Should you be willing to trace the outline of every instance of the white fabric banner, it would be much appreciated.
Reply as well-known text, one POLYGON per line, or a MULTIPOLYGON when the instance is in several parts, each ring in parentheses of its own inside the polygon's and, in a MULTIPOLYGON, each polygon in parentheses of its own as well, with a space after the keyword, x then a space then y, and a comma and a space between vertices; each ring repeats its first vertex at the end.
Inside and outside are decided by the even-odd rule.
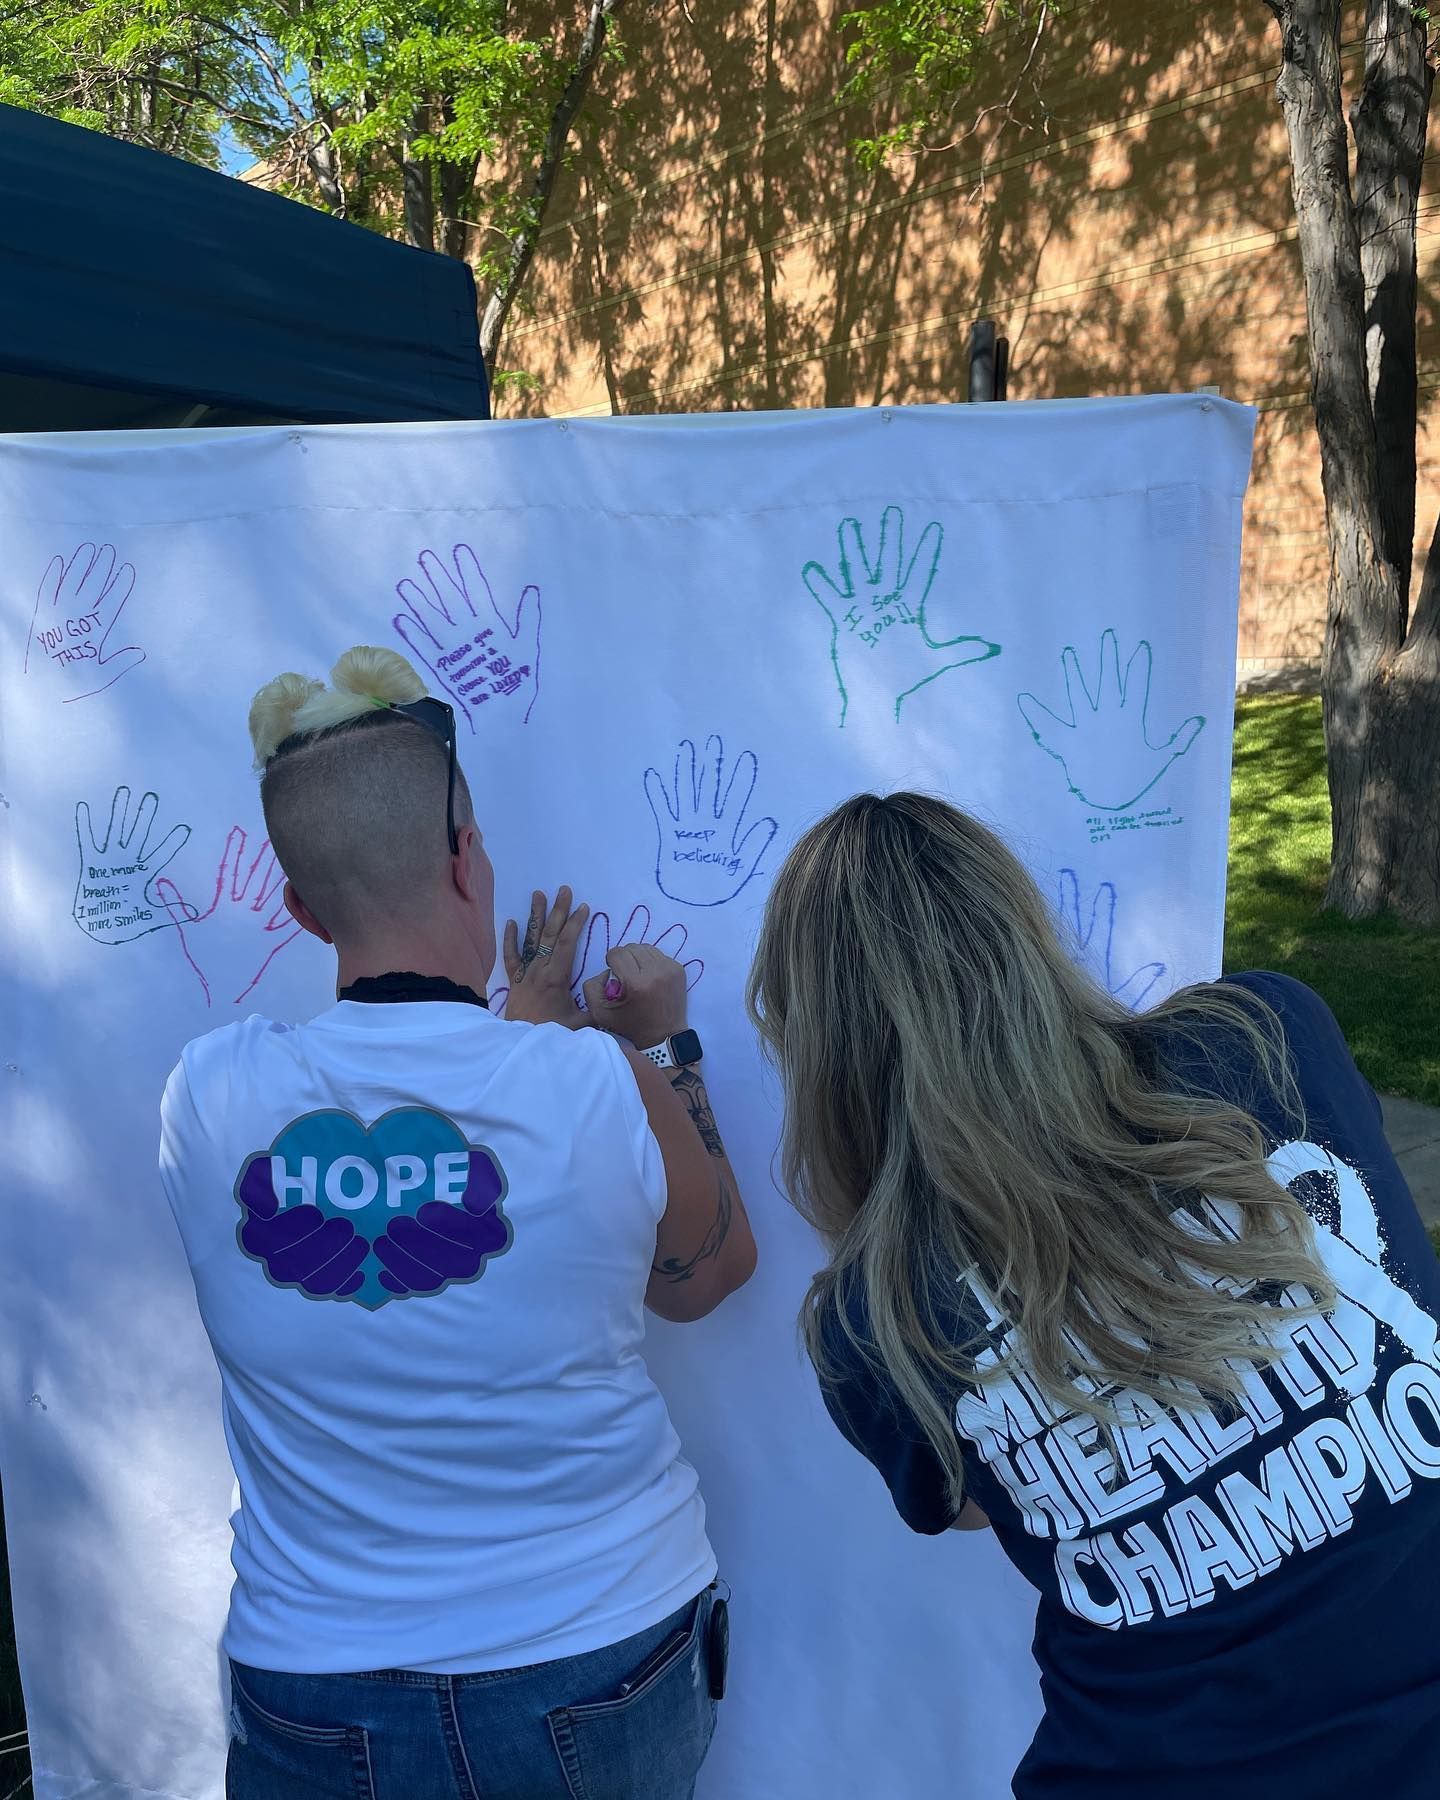
POLYGON ((0 1130, 7 1145, 0 1441, 16 1611, 40 1800, 210 1800, 221 1793, 224 1740, 218 1639, 227 1597, 231 1476, 220 1430, 217 1380, 155 1170, 158 1094, 183 1041, 243 1013, 306 1017, 330 1001, 334 962, 281 912, 244 730, 252 692, 283 668, 319 674, 356 641, 406 648, 458 711, 461 749, 508 912, 565 881, 598 910, 584 972, 616 941, 649 938, 687 962, 712 1096, 752 1213, 762 1260, 753 1284, 700 1326, 651 1326, 651 1359, 709 1500, 713 1540, 735 1592, 733 1684, 700 1792, 710 1800, 876 1800, 876 1796, 1001 1798, 1037 1719, 1030 1595, 986 1536, 912 1539, 877 1478, 831 1428, 797 1347, 794 1317, 819 1251, 774 1184, 779 1098, 741 1014, 742 985, 768 883, 797 832, 856 789, 918 786, 950 796, 1007 832, 1101 979, 1133 1006, 1219 971, 1242 499, 1254 421, 1247 408, 1195 397, 798 414, 0 439, 0 865, 5 1001, 0 1030, 0 1130))

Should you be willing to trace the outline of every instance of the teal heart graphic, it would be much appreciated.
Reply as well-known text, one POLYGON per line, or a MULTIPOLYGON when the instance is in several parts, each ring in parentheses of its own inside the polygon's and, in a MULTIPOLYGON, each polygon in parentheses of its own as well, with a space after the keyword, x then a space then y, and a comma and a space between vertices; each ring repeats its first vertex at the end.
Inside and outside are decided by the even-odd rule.
POLYGON ((453 1282, 476 1279, 490 1257, 508 1249, 511 1233, 500 1206, 507 1189, 504 1174, 491 1151, 470 1145, 454 1122, 426 1108, 398 1108, 367 1127, 353 1115, 337 1110, 318 1111, 291 1122, 265 1151, 249 1156, 235 1187, 244 1214, 238 1234, 244 1252, 263 1264, 270 1281, 317 1298, 352 1300, 372 1311, 396 1297, 437 1292, 453 1282))

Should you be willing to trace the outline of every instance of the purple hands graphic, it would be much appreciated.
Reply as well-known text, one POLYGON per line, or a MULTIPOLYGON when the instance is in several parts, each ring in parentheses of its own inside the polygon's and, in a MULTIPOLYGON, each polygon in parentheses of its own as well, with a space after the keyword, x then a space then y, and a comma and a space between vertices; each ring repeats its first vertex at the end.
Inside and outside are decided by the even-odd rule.
POLYGON ((474 732, 477 712, 505 698, 521 709, 521 722, 528 722, 538 691, 541 621, 540 592, 535 585, 526 586, 509 614, 498 605, 473 549, 464 543, 454 545, 450 566, 429 548, 418 557, 420 580, 402 579, 395 590, 407 609, 393 617, 393 627, 413 657, 429 669, 437 684, 474 732))
POLYGON ((348 1218, 326 1215, 318 1205, 307 1204, 281 1209, 275 1193, 269 1155, 257 1154, 248 1161, 235 1191, 245 1214, 239 1229, 239 1242, 248 1255, 262 1263, 275 1285, 299 1288, 313 1298, 350 1297, 365 1283, 362 1268, 371 1246, 348 1218))
POLYGON ((385 1266, 378 1279, 388 1292, 397 1296, 435 1292, 451 1282, 473 1280, 487 1259, 509 1247, 509 1227, 496 1209, 505 1189, 501 1173, 486 1151, 469 1151, 469 1177, 460 1206, 434 1200, 421 1205, 415 1217, 397 1216, 375 1243, 375 1252, 385 1266))
POLYGON ((110 642, 134 585, 135 571, 129 563, 117 563, 114 546, 83 543, 67 558, 52 557, 38 589, 23 666, 25 674, 43 678, 63 704, 90 697, 106 690, 145 659, 145 651, 136 645, 112 646, 110 642))

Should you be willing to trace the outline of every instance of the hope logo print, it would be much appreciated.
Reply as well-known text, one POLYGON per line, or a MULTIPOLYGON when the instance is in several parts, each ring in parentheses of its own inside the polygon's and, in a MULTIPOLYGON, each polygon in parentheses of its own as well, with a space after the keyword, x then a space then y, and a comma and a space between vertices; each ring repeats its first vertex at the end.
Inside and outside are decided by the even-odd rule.
POLYGON ((499 1162, 488 1148, 469 1145, 453 1121, 425 1108, 401 1108, 384 1115, 367 1129, 354 1115, 334 1109, 307 1114, 288 1125, 267 1149, 248 1156, 233 1189, 242 1213, 236 1236, 244 1253, 262 1266, 270 1282, 316 1299, 352 1300, 371 1311, 396 1298, 437 1293, 454 1283, 477 1280, 489 1260, 509 1249, 513 1232, 501 1209, 508 1185, 499 1162))

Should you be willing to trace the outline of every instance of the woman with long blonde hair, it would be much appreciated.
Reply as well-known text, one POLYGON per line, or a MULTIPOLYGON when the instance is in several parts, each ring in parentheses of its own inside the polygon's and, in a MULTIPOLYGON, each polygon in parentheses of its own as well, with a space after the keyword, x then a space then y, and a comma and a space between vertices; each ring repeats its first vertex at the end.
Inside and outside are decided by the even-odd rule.
POLYGON ((1139 1017, 1114 1002, 1073 961, 1035 884, 998 836, 938 799, 859 795, 805 834, 771 891, 750 984, 749 1009, 786 1084, 785 1182, 829 1253, 802 1314, 805 1339, 836 1425, 882 1474, 904 1522, 922 1533, 987 1526, 1040 1596, 1035 1644, 1046 1713, 1013 1788, 1025 1800, 1197 1800, 1350 1795, 1363 1785, 1386 1800, 1431 1800, 1440 1790, 1440 1635, 1433 1618, 1440 1549, 1440 1269, 1382 1131, 1380 1110, 1323 1002, 1287 977, 1254 973, 1186 990, 1139 1017))

